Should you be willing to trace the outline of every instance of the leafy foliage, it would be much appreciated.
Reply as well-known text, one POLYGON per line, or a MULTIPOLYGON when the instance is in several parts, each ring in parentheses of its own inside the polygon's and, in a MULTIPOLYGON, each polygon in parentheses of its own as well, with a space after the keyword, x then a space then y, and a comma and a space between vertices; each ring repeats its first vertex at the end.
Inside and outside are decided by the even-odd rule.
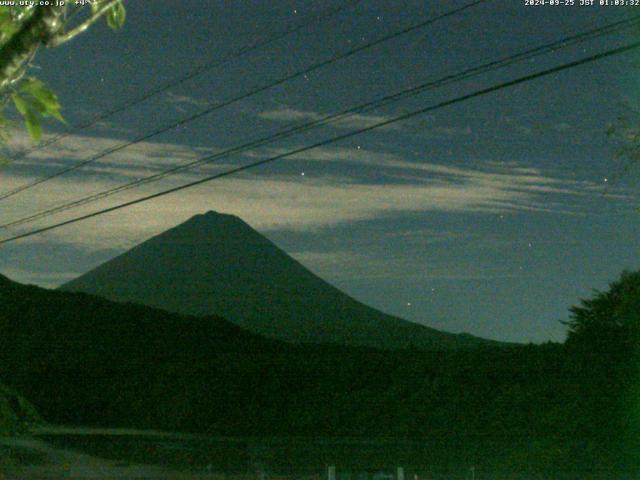
POLYGON ((60 113, 60 104, 56 95, 41 81, 35 78, 28 78, 20 83, 19 87, 12 95, 12 99, 18 112, 22 115, 28 132, 34 141, 38 141, 42 135, 41 118, 50 116, 64 123, 64 120, 60 113))
POLYGON ((60 121, 64 121, 60 111, 60 104, 56 95, 40 80, 34 77, 24 78, 30 67, 36 52, 41 46, 56 46, 72 39, 83 32, 99 18, 105 15, 108 26, 115 30, 122 28, 125 21, 126 11, 122 0, 94 0, 91 4, 89 16, 73 24, 68 21, 57 31, 44 33, 45 25, 38 30, 39 15, 46 9, 56 9, 58 17, 62 19, 81 18, 82 15, 66 15, 68 9, 74 8, 79 14, 84 7, 31 5, 27 6, 0 6, 0 57, 4 58, 6 66, 0 75, 0 143, 5 143, 8 139, 7 129, 8 123, 4 111, 11 103, 24 121, 25 126, 32 140, 37 141, 42 137, 42 120, 48 116, 60 121))
POLYGON ((4 44, 19 30, 21 23, 21 19, 28 11, 29 7, 23 6, 14 6, 10 7, 0 7, 0 44, 4 44))
POLYGON ((122 1, 118 1, 109 11, 106 18, 107 23, 112 30, 117 30, 123 27, 125 22, 126 15, 126 11, 122 1))
POLYGON ((623 272, 620 278, 611 284, 609 290, 605 292, 596 291, 593 297, 582 301, 581 305, 571 308, 571 319, 567 324, 569 328, 567 340, 569 344, 594 351, 619 356, 628 356, 637 353, 640 343, 640 272, 623 272))
POLYGON ((640 271, 622 273, 619 279, 612 283, 606 292, 595 291, 591 298, 582 300, 581 304, 571 309, 571 318, 567 323, 569 330, 566 343, 571 355, 572 378, 580 388, 576 403, 577 410, 589 421, 581 424, 581 433, 604 443, 616 438, 622 444, 615 455, 619 458, 637 457, 640 450, 640 271))

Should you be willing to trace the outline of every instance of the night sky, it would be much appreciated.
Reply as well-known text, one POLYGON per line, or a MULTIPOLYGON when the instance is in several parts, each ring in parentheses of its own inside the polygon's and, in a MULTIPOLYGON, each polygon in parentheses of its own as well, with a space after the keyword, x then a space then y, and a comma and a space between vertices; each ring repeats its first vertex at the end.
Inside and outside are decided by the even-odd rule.
MULTIPOLYGON (((390 313, 440 329, 511 341, 563 341, 568 308, 615 279, 623 269, 639 269, 640 222, 638 169, 624 172, 606 128, 637 107, 640 58, 634 53, 609 58, 448 107, 247 172, 1 247, 0 272, 16 280, 54 287, 196 214, 211 210, 236 214, 323 278, 363 302, 390 313)), ((0 202, 0 221, 4 223, 104 189, 385 95, 632 15, 640 15, 640 7, 531 7, 518 0, 494 0, 229 106, 73 172, 0 202)), ((344 3, 339 1, 275 1, 128 0, 126 28, 116 33, 101 24, 66 46, 38 53, 33 71, 59 94, 67 122, 74 126, 195 68, 344 3)), ((420 1, 364 0, 333 17, 213 70, 0 169, 0 193, 9 190, 206 107, 259 87, 285 75, 468 2, 448 0, 420 1)), ((305 145, 415 109, 637 40, 637 29, 611 35, 438 89, 350 119, 346 122, 306 133, 41 221, 0 232, 1 238, 68 218, 305 145)), ((14 156, 29 141, 16 132, 10 150, 14 156)), ((64 126, 48 123, 47 134, 64 131, 64 126)))

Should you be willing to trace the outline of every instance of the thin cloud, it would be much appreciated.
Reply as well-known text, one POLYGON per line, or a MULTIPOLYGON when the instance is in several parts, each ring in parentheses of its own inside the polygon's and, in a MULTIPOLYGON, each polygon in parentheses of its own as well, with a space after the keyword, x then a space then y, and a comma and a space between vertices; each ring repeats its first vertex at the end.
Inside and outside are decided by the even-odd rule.
MULTIPOLYGON (((322 119, 328 115, 317 112, 300 110, 288 107, 262 112, 257 115, 260 119, 281 122, 317 121, 322 119)), ((341 129, 355 129, 366 128, 371 126, 391 119, 391 117, 376 115, 354 114, 343 119, 331 123, 330 126, 341 129)), ((381 128, 381 130, 398 130, 402 127, 397 124, 392 124, 381 128)))
MULTIPOLYGON (((357 221, 369 220, 410 212, 489 213, 509 212, 515 209, 529 210, 534 197, 529 193, 474 182, 456 183, 448 185, 375 185, 354 182, 340 183, 333 179, 313 180, 287 180, 256 176, 231 177, 219 182, 184 191, 180 194, 139 205, 52 232, 49 238, 54 241, 93 246, 97 248, 128 246, 185 220, 192 215, 210 209, 234 213, 263 230, 292 229, 306 231, 357 221)), ((69 196, 69 187, 62 182, 56 182, 45 191, 31 194, 28 202, 14 207, 14 215, 44 208, 51 204, 51 198, 69 196)), ((148 186, 140 191, 131 191, 108 200, 56 217, 59 219, 130 200, 155 190, 148 186)), ((91 186, 83 183, 75 189, 75 197, 84 189, 97 189, 95 183, 91 186)))
MULTIPOLYGON (((332 167, 333 176, 311 174, 304 176, 256 170, 125 209, 49 233, 46 238, 53 242, 68 243, 88 249, 109 248, 127 248, 196 214, 210 209, 237 214, 260 230, 288 230, 312 231, 351 222, 379 219, 401 214, 426 212, 488 214, 537 211, 573 215, 580 213, 579 195, 590 194, 591 183, 556 177, 543 171, 511 162, 489 163, 481 169, 422 161, 410 161, 398 155, 355 148, 325 147, 307 152, 285 161, 294 165, 298 162, 347 162, 371 169, 386 180, 383 184, 372 184, 360 169, 350 168, 342 172, 332 167), (557 194, 557 202, 549 203, 548 193, 557 194)), ((96 163, 92 175, 64 176, 4 201, 1 221, 6 222, 117 185, 112 176, 137 177, 154 170, 192 160, 203 153, 202 149, 167 143, 142 142, 133 148, 113 157, 108 164, 96 163)), ((72 136, 60 145, 33 154, 28 160, 29 169, 5 168, 0 176, 0 191, 5 191, 37 177, 35 166, 57 161, 64 162, 84 157, 88 151, 99 150, 120 141, 111 139, 72 136)), ((192 172, 165 179, 162 183, 128 191, 108 199, 26 226, 25 230, 107 207, 183 183, 199 173, 192 172)), ((265 149, 261 155, 279 153, 281 150, 265 149)), ((244 158, 245 163, 258 154, 254 152, 244 158)))
MULTIPOLYGON (((186 146, 178 144, 162 142, 140 142, 108 155, 82 167, 74 174, 84 175, 106 174, 119 177, 124 180, 128 178, 138 178, 195 160, 216 152, 216 148, 186 146)), ((70 135, 59 142, 44 148, 33 150, 27 157, 14 162, 7 166, 2 173, 35 178, 48 175, 91 158, 103 152, 123 145, 127 141, 122 139, 74 135, 70 135)))
MULTIPOLYGON (((438 138, 463 137, 470 136, 473 132, 470 126, 461 127, 446 125, 434 125, 435 117, 429 117, 418 120, 414 120, 400 124, 394 123, 380 128, 380 130, 390 130, 401 131, 429 138, 438 138)), ((264 120, 283 122, 319 121, 328 115, 314 111, 300 110, 285 106, 274 110, 270 110, 259 113, 258 117, 264 120)), ((349 129, 349 130, 366 128, 389 120, 394 117, 381 115, 353 114, 345 118, 332 122, 328 125, 337 129, 349 129)))
MULTIPOLYGON (((182 95, 171 92, 165 92, 165 99, 171 104, 177 107, 181 107, 190 106, 199 108, 203 108, 207 107, 211 105, 210 101, 186 95, 182 95)), ((178 108, 179 110, 184 112, 186 110, 183 108, 178 108)))

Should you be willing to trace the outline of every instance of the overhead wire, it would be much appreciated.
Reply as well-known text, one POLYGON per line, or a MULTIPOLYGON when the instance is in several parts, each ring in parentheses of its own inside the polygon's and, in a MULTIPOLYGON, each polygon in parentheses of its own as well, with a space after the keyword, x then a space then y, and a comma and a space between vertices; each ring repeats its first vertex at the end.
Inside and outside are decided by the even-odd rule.
POLYGON ((184 74, 168 80, 140 95, 123 103, 116 107, 97 114, 88 121, 72 127, 66 131, 53 136, 45 141, 24 150, 11 159, 16 160, 54 144, 69 136, 91 127, 112 116, 128 109, 193 79, 212 69, 222 66, 247 54, 263 48, 303 29, 315 23, 319 23, 331 18, 350 8, 355 6, 364 0, 346 0, 343 4, 337 7, 327 9, 316 15, 312 15, 297 25, 283 30, 251 44, 241 47, 218 59, 197 66, 184 74))
POLYGON ((411 111, 344 134, 339 135, 277 155, 234 168, 230 170, 212 175, 178 186, 80 216, 0 240, 0 245, 29 237, 112 212, 126 208, 180 191, 255 168, 317 148, 344 140, 377 129, 390 125, 452 105, 456 104, 494 92, 606 58, 624 53, 640 48, 640 42, 634 42, 623 46, 611 49, 554 67, 526 75, 441 102, 411 111))
POLYGON ((397 92, 300 125, 285 129, 275 133, 175 167, 104 190, 100 192, 71 201, 1 225, 0 230, 32 222, 36 220, 94 202, 122 192, 148 184, 204 164, 212 163, 218 160, 285 138, 316 128, 345 120, 354 115, 375 109, 411 96, 417 95, 429 90, 454 83, 526 60, 587 41, 640 24, 640 15, 628 19, 611 23, 558 40, 470 68, 455 74, 447 75, 436 80, 429 81, 397 92))
POLYGON ((358 53, 430 25, 436 22, 453 16, 490 0, 475 0, 460 7, 455 8, 377 39, 336 55, 328 59, 316 63, 257 88, 231 98, 221 103, 214 104, 198 112, 125 142, 49 175, 45 176, 0 195, 0 201, 6 199, 44 183, 76 170, 107 156, 193 121, 220 109, 298 78, 331 64, 350 57, 358 53))

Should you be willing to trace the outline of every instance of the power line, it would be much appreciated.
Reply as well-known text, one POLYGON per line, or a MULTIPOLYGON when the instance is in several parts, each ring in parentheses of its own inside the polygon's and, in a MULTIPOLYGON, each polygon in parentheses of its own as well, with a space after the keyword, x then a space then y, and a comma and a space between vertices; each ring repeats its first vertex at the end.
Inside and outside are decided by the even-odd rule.
POLYGON ((113 187, 97 193, 0 225, 0 229, 32 222, 39 219, 93 202, 167 177, 200 165, 213 162, 283 138, 287 138, 295 134, 343 120, 357 113, 365 112, 429 90, 453 83, 525 60, 564 48, 636 25, 640 22, 640 15, 628 19, 615 22, 587 31, 583 32, 512 55, 464 70, 456 74, 448 75, 437 80, 427 82, 383 97, 313 121, 281 131, 217 153, 127 183, 113 187))
POLYGON ((191 80, 208 71, 221 66, 252 52, 267 46, 303 29, 315 23, 319 23, 337 15, 343 11, 356 5, 363 0, 348 0, 338 7, 327 9, 319 14, 311 16, 300 24, 269 36, 264 39, 237 49, 228 54, 221 59, 200 65, 185 74, 166 81, 145 93, 114 108, 98 114, 87 122, 73 127, 67 131, 54 136, 46 141, 25 150, 12 159, 16 160, 22 158, 34 152, 56 143, 62 139, 93 126, 99 122, 141 103, 157 95, 191 80))
POLYGON ((321 68, 354 55, 360 52, 432 24, 438 21, 455 15, 489 0, 475 0, 465 5, 451 10, 378 39, 332 57, 267 84, 218 104, 212 105, 195 114, 190 115, 168 125, 106 150, 96 155, 71 166, 0 195, 0 201, 70 172, 81 168, 106 156, 119 151, 200 118, 224 107, 283 84, 289 81, 303 76, 321 68))
POLYGON ((159 192, 71 219, 0 240, 0 244, 4 244, 85 220, 125 208, 221 178, 262 166, 280 159, 286 158, 320 147, 349 138, 439 109, 510 87, 550 75, 611 56, 621 54, 639 48, 640 42, 636 42, 603 52, 555 67, 524 76, 445 101, 400 115, 348 133, 340 135, 277 155, 210 176, 159 192))

